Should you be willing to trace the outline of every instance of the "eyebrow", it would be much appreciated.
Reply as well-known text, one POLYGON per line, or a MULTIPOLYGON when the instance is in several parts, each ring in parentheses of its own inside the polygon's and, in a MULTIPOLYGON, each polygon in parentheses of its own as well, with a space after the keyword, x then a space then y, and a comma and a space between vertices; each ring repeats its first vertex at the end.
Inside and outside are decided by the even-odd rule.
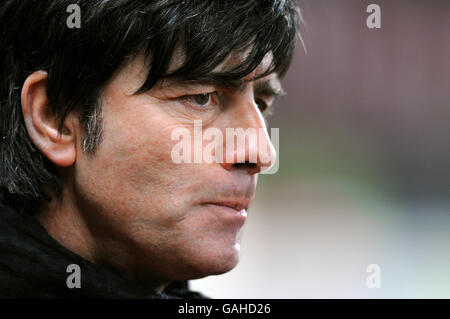
POLYGON ((281 96, 286 94, 284 90, 282 89, 281 84, 278 79, 276 81, 277 85, 275 86, 268 80, 256 81, 254 87, 255 94, 260 95, 275 97, 281 96))
POLYGON ((181 81, 186 83, 195 84, 210 85, 228 89, 232 89, 243 90, 245 87, 246 82, 242 79, 223 79, 212 76, 206 75, 201 77, 194 80, 181 80, 181 81))
MULTIPOLYGON (((211 76, 206 75, 202 77, 194 80, 180 80, 183 82, 193 84, 197 84, 210 85, 228 89, 244 90, 246 85, 247 81, 243 79, 224 79, 218 78, 211 76)), ((254 88, 255 94, 273 97, 281 96, 286 94, 282 88, 280 83, 278 79, 275 80, 276 84, 277 85, 273 85, 269 79, 259 79, 254 82, 254 88)))

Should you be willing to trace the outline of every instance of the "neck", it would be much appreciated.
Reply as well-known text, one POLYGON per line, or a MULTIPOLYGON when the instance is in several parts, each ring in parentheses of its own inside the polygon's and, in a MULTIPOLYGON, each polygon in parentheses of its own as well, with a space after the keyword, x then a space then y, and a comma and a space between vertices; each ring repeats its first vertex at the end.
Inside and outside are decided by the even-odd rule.
POLYGON ((71 205, 65 205, 66 201, 61 202, 54 198, 53 198, 51 202, 43 206, 37 215, 37 220, 47 231, 51 236, 63 246, 82 257, 92 262, 95 262, 94 243, 92 236, 85 224, 83 219, 71 205))
MULTIPOLYGON (((125 278, 132 281, 139 281, 132 271, 135 257, 128 254, 130 250, 123 246, 118 242, 113 241, 113 238, 108 238, 108 247, 105 247, 102 240, 95 237, 90 230, 88 223, 78 207, 72 200, 70 194, 63 194, 64 201, 54 198, 40 209, 37 215, 37 220, 57 242, 74 253, 91 262, 111 269, 120 274, 125 278)), ((155 282, 151 283, 147 280, 144 281, 157 292, 162 292, 168 283, 155 282)))

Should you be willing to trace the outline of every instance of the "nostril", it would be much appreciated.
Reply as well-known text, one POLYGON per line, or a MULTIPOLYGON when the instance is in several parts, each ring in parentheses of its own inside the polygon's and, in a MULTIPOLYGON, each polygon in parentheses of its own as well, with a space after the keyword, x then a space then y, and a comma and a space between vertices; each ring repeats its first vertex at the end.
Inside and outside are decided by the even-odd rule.
POLYGON ((252 168, 256 168, 257 164, 255 163, 253 163, 249 161, 244 161, 246 162, 238 163, 233 164, 233 167, 238 168, 245 167, 252 168))

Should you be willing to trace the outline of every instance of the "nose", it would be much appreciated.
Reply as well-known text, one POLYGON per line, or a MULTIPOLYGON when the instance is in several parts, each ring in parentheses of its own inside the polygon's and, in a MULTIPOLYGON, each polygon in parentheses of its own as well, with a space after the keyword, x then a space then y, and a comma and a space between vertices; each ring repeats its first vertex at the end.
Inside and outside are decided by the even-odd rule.
POLYGON ((276 157, 276 151, 269 137, 265 121, 254 100, 253 92, 240 95, 234 106, 230 110, 228 123, 233 124, 225 128, 224 151, 224 161, 220 164, 227 170, 240 170, 244 169, 251 175, 263 172, 268 169, 274 164, 276 157))

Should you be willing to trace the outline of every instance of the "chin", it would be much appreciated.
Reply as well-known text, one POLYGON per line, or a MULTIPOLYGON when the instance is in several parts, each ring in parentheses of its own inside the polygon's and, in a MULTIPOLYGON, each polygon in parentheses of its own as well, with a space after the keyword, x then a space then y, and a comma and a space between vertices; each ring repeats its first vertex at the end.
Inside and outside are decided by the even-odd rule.
POLYGON ((234 247, 228 247, 225 249, 216 249, 212 251, 210 248, 195 260, 190 265, 193 273, 193 277, 188 279, 196 279, 212 275, 218 275, 226 273, 230 271, 238 265, 240 254, 240 249, 239 244, 235 244, 234 247))

